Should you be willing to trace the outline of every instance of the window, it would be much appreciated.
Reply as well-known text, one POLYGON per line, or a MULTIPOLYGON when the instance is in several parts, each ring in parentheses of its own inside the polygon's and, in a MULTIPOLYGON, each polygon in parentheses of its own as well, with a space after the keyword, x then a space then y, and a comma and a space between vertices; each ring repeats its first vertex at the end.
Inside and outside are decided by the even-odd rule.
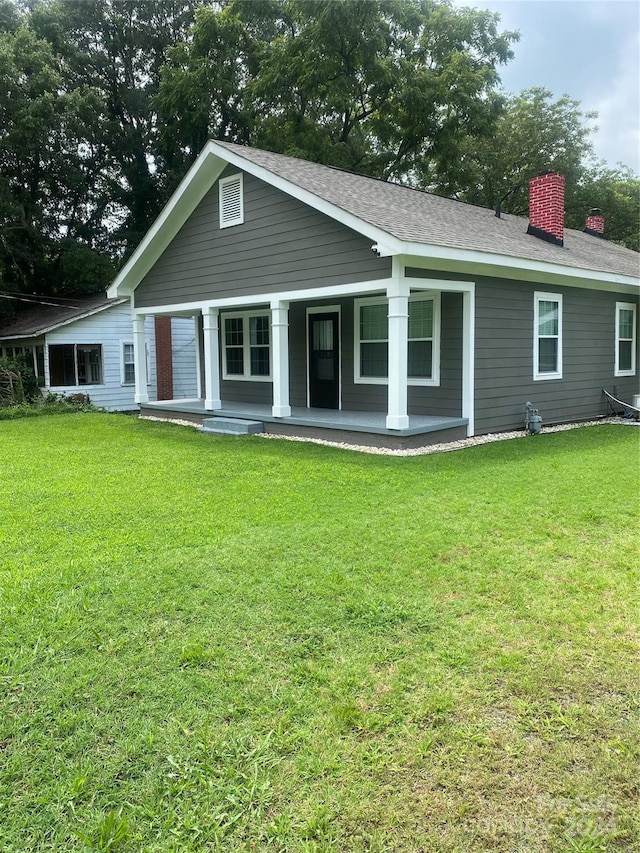
POLYGON ((135 383, 135 371, 134 344, 131 342, 122 342, 122 384, 129 385, 135 383))
POLYGON ((359 330, 360 344, 360 374, 361 378, 382 377, 387 377, 388 373, 388 308, 385 302, 384 304, 360 304, 359 330))
MULTIPOLYGON (((414 385, 437 385, 439 381, 438 345, 440 300, 438 295, 417 294, 409 297, 408 340, 408 383, 414 385)), ((388 377, 388 301, 375 299, 355 300, 356 336, 356 382, 385 384, 388 377)))
POLYGON ((616 327, 615 332, 616 340, 615 363, 615 376, 628 376, 635 375, 636 369, 636 305, 632 303, 616 303, 616 327))
POLYGON ((44 346, 40 345, 35 345, 35 358, 34 362, 37 381, 39 387, 44 387, 45 383, 44 351, 44 346))
POLYGON ((534 297, 534 380, 551 379, 562 379, 562 295, 535 292, 534 297))
MULTIPOLYGON (((31 347, 14 346, 16 347, 8 346, 10 347, 4 347, 4 356, 8 358, 18 358, 27 354, 31 352, 31 347)), ((2 351, 0 349, 0 355, 2 355, 2 351)))
POLYGON ((236 314, 222 316, 223 324, 223 379, 245 379, 270 380, 270 315, 256 312, 244 312, 236 314))
POLYGON ((73 386, 102 384, 102 347, 98 344, 63 344, 48 346, 49 358, 50 384, 54 386, 73 386))
POLYGON ((220 229, 243 223, 244 219, 243 188, 243 176, 242 173, 231 176, 219 180, 219 195, 220 229))

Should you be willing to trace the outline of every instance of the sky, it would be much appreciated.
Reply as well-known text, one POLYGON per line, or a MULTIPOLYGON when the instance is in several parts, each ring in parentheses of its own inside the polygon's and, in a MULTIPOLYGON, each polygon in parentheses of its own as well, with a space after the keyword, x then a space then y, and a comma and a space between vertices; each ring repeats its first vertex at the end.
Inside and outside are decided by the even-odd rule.
POLYGON ((501 18, 499 30, 520 30, 521 38, 513 47, 515 58, 499 69, 504 90, 516 93, 533 85, 548 88, 557 97, 565 94, 581 102, 582 111, 596 110, 599 115, 596 123, 599 129, 592 139, 597 157, 612 166, 622 163, 640 173, 640 0, 454 0, 457 6, 472 6, 498 12, 501 18))

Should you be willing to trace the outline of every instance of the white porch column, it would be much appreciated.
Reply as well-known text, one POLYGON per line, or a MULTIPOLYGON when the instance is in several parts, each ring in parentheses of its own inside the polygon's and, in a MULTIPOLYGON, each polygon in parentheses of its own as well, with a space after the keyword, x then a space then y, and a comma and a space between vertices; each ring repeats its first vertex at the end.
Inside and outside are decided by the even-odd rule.
POLYGON ((291 410, 289 396, 289 352, 288 329, 288 317, 289 303, 285 301, 275 300, 271 304, 272 360, 273 396, 272 416, 277 417, 291 417, 291 410))
POLYGON ((146 345, 145 334, 145 315, 134 315, 133 321, 134 360, 135 384, 134 402, 139 403, 149 403, 147 368, 146 345))
POLYGON ((203 323, 203 352, 205 385, 205 410, 212 410, 221 409, 219 345, 219 310, 208 307, 202 309, 203 323))
POLYGON ((470 284, 470 289, 463 291, 463 336, 462 359, 462 416, 468 419, 467 435, 471 438, 475 433, 474 413, 475 403, 475 394, 474 390, 475 382, 475 284, 470 284))
POLYGON ((407 282, 398 277, 387 287, 388 307, 388 412, 386 420, 387 429, 403 429, 409 427, 409 419, 407 411, 408 333, 408 309, 409 287, 407 282))

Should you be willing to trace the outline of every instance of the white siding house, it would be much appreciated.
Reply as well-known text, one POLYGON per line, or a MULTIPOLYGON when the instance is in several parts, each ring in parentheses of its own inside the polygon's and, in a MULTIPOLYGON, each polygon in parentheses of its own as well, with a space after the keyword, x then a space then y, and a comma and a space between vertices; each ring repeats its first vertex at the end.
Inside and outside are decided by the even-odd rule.
POLYGON ((197 359, 196 350, 197 332, 196 323, 193 318, 182 318, 172 317, 171 322, 171 340, 173 375, 173 399, 197 398, 199 394, 197 375, 197 359))
MULTIPOLYGON (((52 393, 69 395, 74 394, 87 394, 94 405, 112 411, 136 410, 138 406, 134 401, 135 378, 132 370, 133 360, 133 340, 130 309, 128 304, 117 304, 102 311, 57 328, 45 334, 44 349, 44 387, 52 393)), ((156 389, 155 358, 155 343, 152 319, 147 325, 148 388, 156 389)))
MULTIPOLYGON (((29 301, 18 311, 14 322, 0 328, 0 356, 23 356, 32 364, 44 392, 67 395, 86 394, 94 405, 112 411, 129 411, 139 409, 135 397, 135 371, 133 326, 129 301, 121 299, 108 300, 104 294, 66 299, 26 297, 29 301)), ((169 338, 173 377, 173 396, 178 399, 198 397, 198 378, 195 319, 188 317, 172 317, 169 338)), ((148 317, 145 322, 145 355, 148 393, 155 396, 157 392, 156 332, 153 317, 148 317)))

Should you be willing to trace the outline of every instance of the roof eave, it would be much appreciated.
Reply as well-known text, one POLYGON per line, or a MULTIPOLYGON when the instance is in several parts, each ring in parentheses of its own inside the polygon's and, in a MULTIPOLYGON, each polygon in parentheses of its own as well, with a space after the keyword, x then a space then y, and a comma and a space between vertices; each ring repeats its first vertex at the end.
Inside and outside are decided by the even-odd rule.
POLYGON ((462 263, 473 267, 476 274, 493 274, 501 277, 510 276, 520 279, 535 275, 557 283, 561 280, 586 281, 638 287, 638 278, 543 262, 532 261, 512 256, 401 240, 382 228, 368 222, 234 151, 209 140, 163 210, 107 291, 109 297, 129 297, 157 261, 227 165, 231 164, 278 189, 372 240, 372 250, 383 256, 408 255, 442 261, 456 265, 462 263))
POLYGON ((214 142, 208 142, 179 185, 149 230, 107 290, 107 295, 112 298, 119 297, 129 298, 137 286, 157 261, 227 165, 227 158, 218 156, 214 142))
POLYGON ((585 285, 590 284, 615 286, 640 290, 640 277, 587 269, 544 261, 537 261, 487 252, 419 243, 405 242, 402 247, 400 254, 411 257, 438 262, 438 267, 442 268, 441 262, 449 262, 452 266, 452 270, 461 271, 462 265, 471 274, 513 278, 519 280, 536 281, 542 283, 585 285))
POLYGON ((103 305, 95 307, 82 313, 46 326, 39 327, 31 332, 27 333, 7 335, 0 335, 0 341, 13 340, 25 340, 42 336, 58 329, 86 318, 118 305, 124 304, 127 300, 124 297, 111 301, 103 305))

